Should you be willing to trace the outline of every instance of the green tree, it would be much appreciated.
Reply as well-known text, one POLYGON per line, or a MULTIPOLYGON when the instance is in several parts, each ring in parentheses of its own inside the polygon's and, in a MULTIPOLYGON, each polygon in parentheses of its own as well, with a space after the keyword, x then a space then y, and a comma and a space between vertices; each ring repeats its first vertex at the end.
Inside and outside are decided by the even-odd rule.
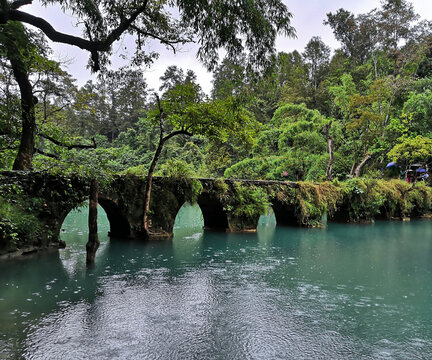
POLYGON ((393 161, 398 162, 405 165, 418 162, 431 164, 432 158, 432 139, 423 136, 419 135, 411 138, 402 138, 387 154, 389 158, 393 161))
POLYGON ((106 108, 107 116, 101 119, 99 133, 106 135, 111 142, 118 137, 120 132, 132 127, 138 121, 147 105, 147 97, 148 95, 147 84, 143 76, 143 72, 139 70, 121 69, 118 71, 108 71, 101 73, 96 85, 99 94, 104 94, 104 101, 106 108))
POLYGON ((0 101, 0 168, 11 168, 14 158, 14 152, 17 146, 19 140, 21 123, 19 88, 14 80, 12 71, 8 65, 7 62, 0 59, 0 94, 1 92, 0 101))
POLYGON ((290 103, 297 104, 309 102, 307 87, 308 81, 308 70, 306 64, 305 64, 301 55, 297 50, 290 53, 278 53, 278 62, 281 70, 280 75, 280 80, 281 88, 280 103, 286 104, 290 103))
POLYGON ((391 78, 383 79, 372 81, 363 95, 358 91, 351 75, 346 74, 342 76, 340 85, 331 87, 329 90, 334 97, 334 102, 340 113, 342 118, 341 124, 344 140, 350 144, 350 149, 353 159, 353 164, 350 173, 351 176, 359 177, 363 168, 373 155, 381 150, 382 143, 386 136, 386 130, 390 122, 390 118, 395 95, 399 88, 393 83, 391 78))
POLYGON ((103 134, 102 129, 109 117, 109 106, 107 98, 106 89, 100 86, 99 82, 94 82, 89 79, 81 88, 77 89, 73 97, 73 100, 68 108, 65 109, 68 120, 68 125, 72 132, 77 135, 86 137, 93 136, 97 134, 103 134))
POLYGON ((171 65, 166 69, 164 73, 160 78, 162 83, 159 89, 160 91, 164 91, 169 90, 174 88, 178 85, 184 83, 192 83, 190 82, 197 83, 197 77, 193 70, 188 69, 185 76, 183 69, 179 68, 175 65, 171 65))
POLYGON ((342 51, 349 57, 353 59, 355 63, 360 64, 365 63, 375 47, 375 23, 374 19, 367 15, 360 15, 356 17, 351 13, 344 9, 340 9, 335 13, 328 13, 324 24, 331 27, 336 38, 342 44, 342 51))
POLYGON ((253 120, 247 112, 230 98, 226 100, 211 100, 203 98, 203 94, 199 85, 186 79, 184 82, 166 91, 161 98, 155 94, 157 105, 148 113, 148 121, 159 127, 159 141, 148 171, 145 198, 145 203, 143 221, 144 236, 148 235, 149 230, 148 223, 148 214, 150 203, 153 173, 166 142, 174 137, 182 135, 186 136, 203 135, 211 141, 227 141, 232 133, 245 142, 251 142, 253 135, 253 120))
POLYGON ((432 91, 428 89, 421 93, 411 92, 403 107, 403 119, 408 132, 412 135, 422 135, 431 138, 432 136, 432 125, 431 121, 432 115, 432 91))
POLYGON ((33 87, 29 78, 29 74, 35 66, 45 49, 36 35, 28 30, 26 30, 22 24, 14 22, 9 22, 2 25, 0 21, 0 45, 1 49, 0 53, 8 59, 16 82, 20 90, 21 121, 22 130, 18 153, 13 165, 13 169, 26 169, 31 167, 31 163, 33 156, 36 132, 36 124, 35 107, 37 100, 33 93, 33 87))
POLYGON ((303 53, 303 57, 308 68, 309 84, 312 102, 312 106, 310 107, 317 108, 317 97, 320 83, 324 80, 327 72, 330 60, 330 48, 322 41, 320 37, 313 37, 307 44, 303 53))
MULTIPOLYGON (((59 3, 63 10, 73 12, 84 29, 83 37, 69 35, 57 30, 47 21, 21 9, 32 0, 21 0, 13 1, 1 0, 0 5, 0 23, 4 28, 16 22, 30 24, 41 30, 50 40, 71 45, 90 52, 89 66, 96 72, 108 62, 113 43, 126 33, 136 36, 136 49, 133 63, 138 64, 149 63, 157 57, 157 53, 145 51, 148 39, 154 39, 174 50, 179 45, 198 40, 200 47, 198 51, 198 57, 209 69, 214 68, 218 60, 218 49, 225 48, 229 57, 233 59, 246 52, 248 61, 255 66, 264 65, 274 49, 276 34, 281 33, 291 36, 295 33, 290 23, 291 14, 281 0, 263 1, 252 1, 241 4, 226 0, 221 2, 196 1, 184 0, 173 2, 148 0, 140 2, 126 1, 121 3, 103 2, 97 6, 92 2, 77 0, 44 0, 43 4, 59 3)), ((20 87, 22 95, 25 93, 23 109, 28 109, 23 120, 23 132, 26 140, 20 148, 18 158, 26 159, 17 162, 15 168, 25 169, 31 167, 35 129, 35 123, 33 113, 34 105, 26 76, 15 70, 14 75, 20 87)), ((2 39, 2 43, 11 45, 5 55, 9 61, 15 61, 15 69, 24 68, 24 64, 18 65, 17 60, 22 62, 21 53, 13 40, 16 34, 24 32, 18 28, 14 28, 15 34, 2 39)), ((21 49, 25 48, 32 41, 28 41, 21 49)))
POLYGON ((221 63, 217 66, 213 72, 213 79, 212 81, 213 85, 211 93, 212 98, 224 100, 230 97, 242 97, 249 83, 249 79, 247 79, 247 74, 245 60, 247 60, 243 57, 233 61, 228 58, 224 58, 221 63))

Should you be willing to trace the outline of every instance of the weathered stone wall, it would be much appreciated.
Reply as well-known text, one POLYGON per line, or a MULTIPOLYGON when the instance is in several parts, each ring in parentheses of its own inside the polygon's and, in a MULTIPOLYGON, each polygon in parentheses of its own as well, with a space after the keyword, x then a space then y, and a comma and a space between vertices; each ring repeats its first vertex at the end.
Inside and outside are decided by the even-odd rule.
MULTIPOLYGON (((11 196, 5 195, 2 199, 5 201, 10 201, 12 205, 16 203, 24 204, 27 208, 22 210, 30 217, 35 217, 39 222, 40 228, 33 238, 25 238, 20 233, 17 242, 7 243, 0 241, 0 254, 6 254, 15 252, 22 253, 30 252, 51 247, 59 247, 63 246, 59 238, 60 229, 65 218, 70 211, 81 204, 87 199, 88 193, 88 183, 78 178, 70 178, 59 176, 53 176, 46 173, 34 172, 12 171, 4 171, 0 173, 0 185, 6 189, 14 189, 18 193, 11 196)), ((2 236, 2 240, 7 239, 7 236, 2 236)))

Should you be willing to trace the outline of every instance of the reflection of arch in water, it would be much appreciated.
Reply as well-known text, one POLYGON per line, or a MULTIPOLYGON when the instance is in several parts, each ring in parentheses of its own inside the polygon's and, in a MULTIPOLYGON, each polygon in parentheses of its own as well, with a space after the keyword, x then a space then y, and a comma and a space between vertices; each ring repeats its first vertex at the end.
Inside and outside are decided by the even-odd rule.
MULTIPOLYGON (((69 212, 62 225, 62 230, 60 236, 62 240, 67 244, 66 248, 61 252, 60 257, 64 267, 70 276, 86 269, 86 248, 85 246, 88 240, 88 207, 83 207, 69 212)), ((100 242, 100 246, 97 252, 97 258, 103 256, 104 251, 109 238, 108 239, 109 222, 106 213, 102 207, 98 205, 98 237, 100 242)))
POLYGON ((176 262, 190 264, 199 261, 202 248, 203 237, 204 219, 203 214, 198 204, 191 205, 190 203, 186 202, 180 209, 176 217, 174 226, 173 249, 173 254, 176 262))
POLYGON ((276 218, 273 210, 270 206, 266 215, 261 215, 258 222, 257 232, 259 242, 263 244, 268 244, 272 239, 275 231, 276 225, 276 218))

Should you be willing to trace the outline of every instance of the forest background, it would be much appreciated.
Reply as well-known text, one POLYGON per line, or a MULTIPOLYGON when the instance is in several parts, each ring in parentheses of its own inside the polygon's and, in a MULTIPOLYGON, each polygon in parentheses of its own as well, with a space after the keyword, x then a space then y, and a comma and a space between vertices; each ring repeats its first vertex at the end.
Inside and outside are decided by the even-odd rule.
MULTIPOLYGON (((32 46, 26 48, 27 70, 37 102, 35 106, 36 131, 32 169, 63 173, 123 173, 146 174, 158 147, 161 129, 161 114, 165 114, 164 132, 184 130, 164 143, 155 169, 157 174, 164 175, 303 181, 344 180, 350 177, 398 177, 407 164, 418 162, 429 164, 432 156, 432 23, 420 18, 409 1, 388 1, 369 12, 357 15, 343 9, 328 14, 324 22, 333 32, 340 45, 334 52, 318 37, 312 37, 302 51, 278 52, 258 71, 251 67, 246 56, 228 57, 213 66, 213 80, 211 94, 207 95, 201 89, 196 74, 191 70, 169 65, 162 77, 160 89, 150 89, 141 66, 128 66, 115 71, 101 71, 96 79, 79 87, 63 65, 51 58, 52 53, 44 35, 24 27, 25 36, 31 39, 32 46), (385 167, 391 160, 401 167, 392 172, 385 167)), ((11 169, 16 158, 22 126, 21 95, 3 44, 2 49, 0 83, 0 169, 11 169)))

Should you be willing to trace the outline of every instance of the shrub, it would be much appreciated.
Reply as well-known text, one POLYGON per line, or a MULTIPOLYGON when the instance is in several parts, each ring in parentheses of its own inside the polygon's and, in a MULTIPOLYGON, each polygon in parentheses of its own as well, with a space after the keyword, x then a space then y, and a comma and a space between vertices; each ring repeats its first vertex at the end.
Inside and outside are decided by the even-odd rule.
POLYGON ((260 215, 266 214, 269 208, 270 204, 267 193, 262 188, 251 185, 243 185, 235 181, 232 188, 232 194, 228 199, 228 203, 225 207, 231 219, 230 226, 233 226, 235 230, 242 230, 250 228, 256 229, 255 228, 259 219, 260 215))
POLYGON ((195 171, 194 166, 190 164, 183 160, 171 159, 166 162, 166 163, 162 165, 158 175, 174 178, 191 178, 195 176, 195 171))
POLYGON ((35 214, 32 213, 25 210, 25 203, 21 200, 16 200, 14 204, 8 204, 6 199, 0 196, 0 245, 2 248, 13 249, 25 243, 36 243, 41 230, 41 226, 35 214))
POLYGON ((122 172, 122 174, 128 175, 143 176, 147 175, 148 171, 148 166, 146 165, 139 165, 137 166, 129 167, 129 168, 122 172))
POLYGON ((430 212, 432 207, 432 189, 423 183, 416 183, 414 187, 408 191, 407 196, 407 200, 409 208, 409 212, 411 216, 421 216, 426 214, 430 212))

